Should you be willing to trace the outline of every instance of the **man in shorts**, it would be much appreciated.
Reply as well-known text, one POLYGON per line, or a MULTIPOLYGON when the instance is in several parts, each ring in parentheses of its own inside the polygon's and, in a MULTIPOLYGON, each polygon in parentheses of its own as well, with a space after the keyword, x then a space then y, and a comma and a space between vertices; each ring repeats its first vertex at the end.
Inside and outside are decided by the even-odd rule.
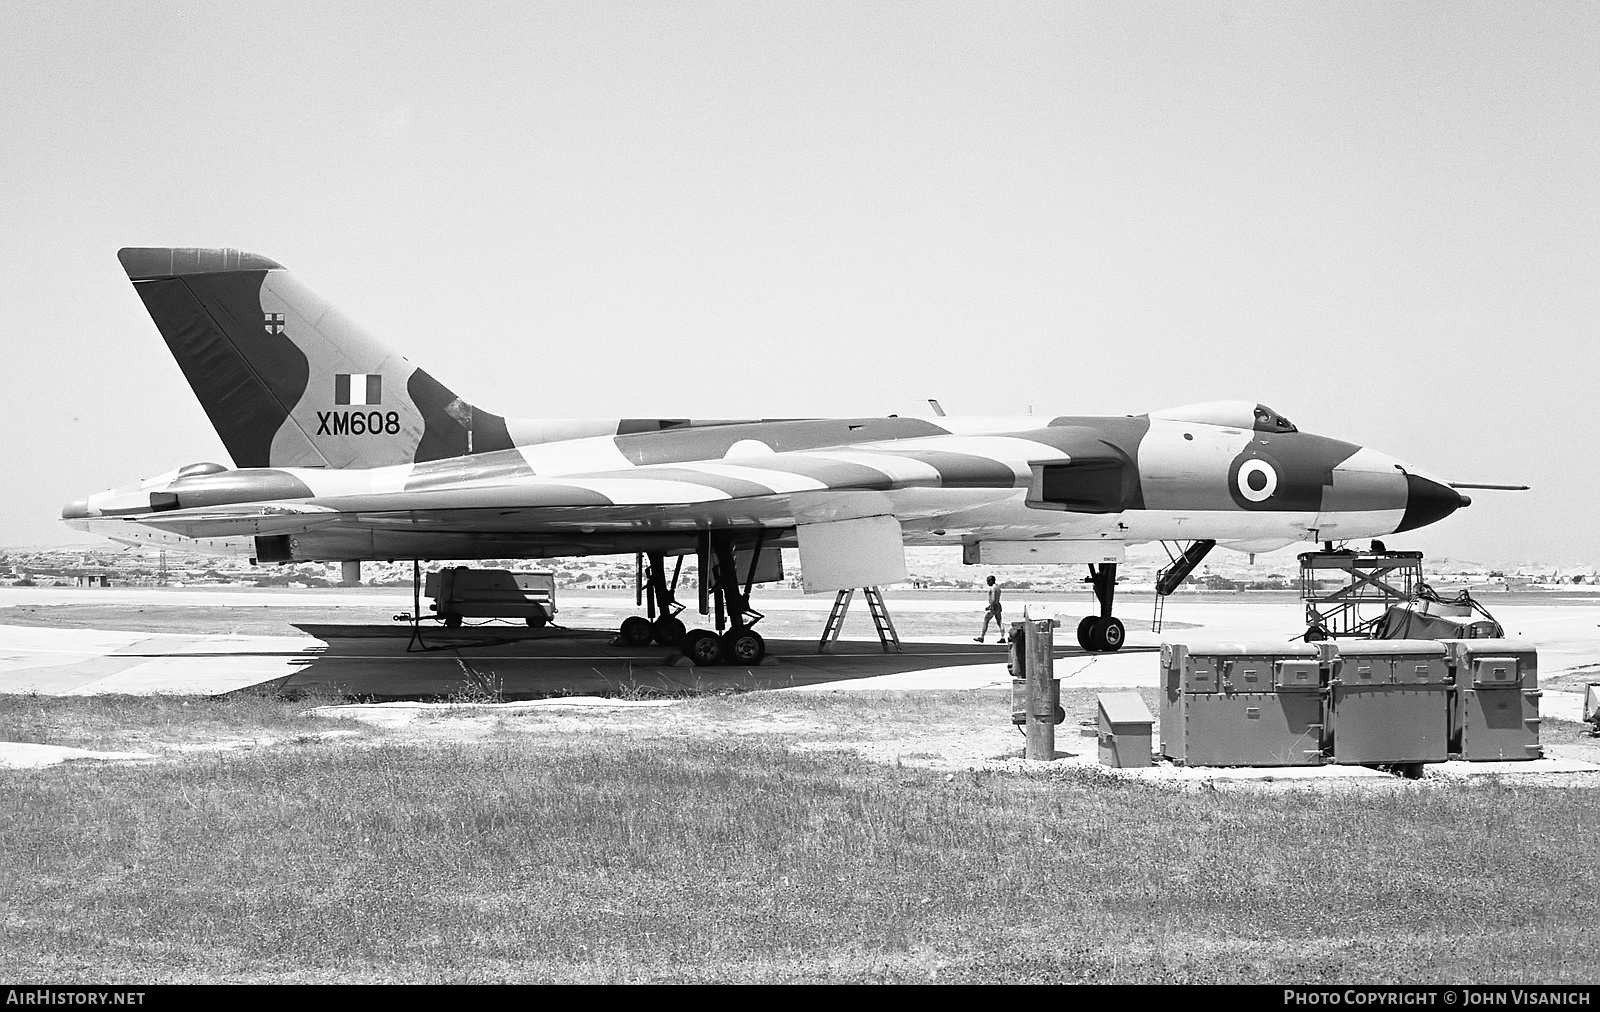
POLYGON ((990 574, 987 578, 987 602, 982 630, 979 637, 974 638, 975 642, 984 643, 991 618, 994 622, 1004 641, 1005 627, 1002 615, 1001 594, 1001 589, 994 576, 990 574))

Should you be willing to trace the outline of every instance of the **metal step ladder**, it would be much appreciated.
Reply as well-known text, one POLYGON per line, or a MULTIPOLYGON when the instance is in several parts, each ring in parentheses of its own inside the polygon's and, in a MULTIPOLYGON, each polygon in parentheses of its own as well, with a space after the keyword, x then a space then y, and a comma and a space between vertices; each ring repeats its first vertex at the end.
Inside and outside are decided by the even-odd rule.
MULTIPOLYGON (((884 653, 901 652, 901 643, 880 591, 877 587, 862 588, 884 653)), ((818 653, 831 653, 841 630, 855 592, 854 588, 839 590, 818 644, 818 653)))
POLYGON ((1157 594, 1155 597, 1154 610, 1150 631, 1158 634, 1162 631, 1162 627, 1164 614, 1164 604, 1166 599, 1166 595, 1157 594))
POLYGON ((835 601, 828 617, 818 645, 818 653, 831 653, 840 632, 854 594, 854 588, 838 591, 835 601))
POLYGON ((893 652, 901 652, 901 644, 889 613, 880 591, 877 587, 864 587, 863 591, 884 653, 891 652, 891 643, 893 652))

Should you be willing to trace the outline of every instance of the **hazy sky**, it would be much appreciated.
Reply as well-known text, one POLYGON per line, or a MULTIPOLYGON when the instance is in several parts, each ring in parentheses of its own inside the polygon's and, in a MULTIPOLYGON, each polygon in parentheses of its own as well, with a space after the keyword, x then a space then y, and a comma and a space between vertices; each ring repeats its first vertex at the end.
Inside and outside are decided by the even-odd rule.
POLYGON ((270 256, 473 402, 515 416, 777 416, 924 412, 931 396, 953 412, 1132 413, 1220 397, 1264 401, 1308 430, 1376 446, 1447 480, 1527 481, 1532 493, 1474 493, 1476 506, 1389 546, 1496 562, 1599 563, 1596 372, 1600 258, 1600 6, 1580 3, 982 3, 28 4, 11 0, 0 8, 0 325, 10 392, 5 400, 0 545, 83 541, 56 520, 63 501, 190 462, 228 459, 114 257, 122 245, 233 246, 270 256))

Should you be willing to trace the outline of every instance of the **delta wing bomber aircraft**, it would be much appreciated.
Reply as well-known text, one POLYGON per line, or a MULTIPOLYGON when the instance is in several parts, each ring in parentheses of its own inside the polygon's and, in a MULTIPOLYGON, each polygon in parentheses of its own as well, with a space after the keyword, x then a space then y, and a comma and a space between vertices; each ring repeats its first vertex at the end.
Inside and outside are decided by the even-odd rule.
POLYGON ((1117 650, 1125 631, 1112 612, 1116 573, 1127 545, 1155 541, 1188 543, 1176 569, 1179 581, 1213 545, 1254 553, 1295 543, 1375 537, 1433 524, 1471 500, 1380 451, 1307 432, 1263 404, 1217 401, 1135 416, 742 419, 514 419, 483 411, 377 341, 265 256, 227 249, 126 248, 118 258, 231 456, 233 467, 203 462, 73 502, 62 510, 66 524, 123 542, 251 554, 258 562, 523 558, 638 553, 655 619, 631 618, 622 632, 630 641, 678 644, 697 663, 758 660, 765 650, 749 600, 753 583, 777 579, 778 547, 797 548, 805 588, 814 593, 904 580, 904 546, 962 545, 968 562, 1087 564, 1100 609, 1079 626, 1086 650, 1117 650), (674 594, 683 557, 700 559, 700 614, 714 602, 723 633, 685 630, 674 594))

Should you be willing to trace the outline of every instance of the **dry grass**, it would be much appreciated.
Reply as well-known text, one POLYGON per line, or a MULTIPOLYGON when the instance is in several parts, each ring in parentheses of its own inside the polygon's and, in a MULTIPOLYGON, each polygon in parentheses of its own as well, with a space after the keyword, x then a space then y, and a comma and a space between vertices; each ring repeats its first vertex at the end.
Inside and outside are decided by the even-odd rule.
POLYGON ((873 764, 848 754, 794 753, 794 736, 718 735, 719 726, 802 713, 822 723, 986 719, 996 700, 968 692, 887 696, 759 694, 685 703, 667 734, 533 736, 510 728, 478 744, 423 745, 374 732, 349 744, 309 741, 302 705, 273 700, 5 700, 0 738, 41 717, 64 744, 127 744, 114 730, 165 737, 271 735, 284 746, 154 763, 0 772, 0 977, 70 981, 365 980, 452 981, 1472 981, 1593 979, 1600 849, 1593 830, 1600 791, 1385 782, 1379 790, 1193 791, 1113 780, 1090 771, 952 773, 873 764))
POLYGON ((246 738, 280 739, 296 734, 326 731, 330 725, 318 725, 304 716, 305 709, 319 701, 290 700, 267 694, 238 693, 219 697, 160 695, 142 696, 110 695, 74 697, 56 697, 33 694, 0 694, 0 741, 29 742, 99 750, 120 750, 140 747, 153 741, 180 744, 202 744, 246 738))

